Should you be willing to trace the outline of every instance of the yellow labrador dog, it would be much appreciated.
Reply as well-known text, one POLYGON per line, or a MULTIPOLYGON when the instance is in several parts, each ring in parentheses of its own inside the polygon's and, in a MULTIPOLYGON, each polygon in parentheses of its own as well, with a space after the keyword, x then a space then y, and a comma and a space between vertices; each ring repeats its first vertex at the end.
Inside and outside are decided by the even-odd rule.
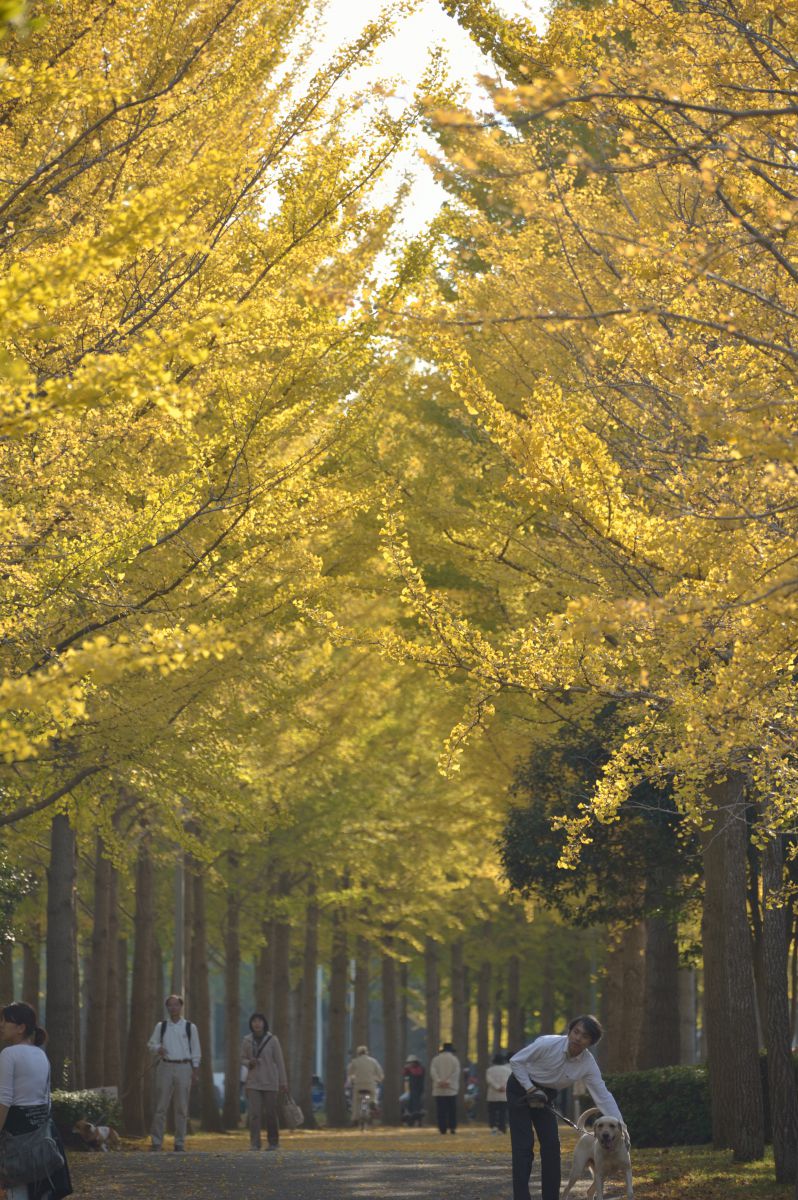
POLYGON ((630 1140, 625 1124, 617 1119, 599 1115, 594 1122, 591 1132, 586 1130, 586 1121, 601 1110, 592 1107, 582 1114, 577 1121, 577 1128, 581 1135, 574 1148, 571 1171, 562 1199, 566 1200, 576 1182, 589 1167, 593 1178, 587 1193, 587 1200, 604 1200, 604 1182, 608 1175, 623 1172, 625 1176, 627 1200, 633 1200, 633 1191, 630 1152, 630 1140))

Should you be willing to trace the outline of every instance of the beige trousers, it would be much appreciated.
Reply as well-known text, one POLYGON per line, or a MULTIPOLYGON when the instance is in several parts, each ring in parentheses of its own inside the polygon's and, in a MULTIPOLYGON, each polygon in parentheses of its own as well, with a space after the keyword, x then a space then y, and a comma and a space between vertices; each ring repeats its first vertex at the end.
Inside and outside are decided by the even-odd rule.
POLYGON ((175 1109, 175 1147, 183 1147, 185 1142, 188 1114, 189 1097, 192 1080, 192 1063, 173 1063, 162 1061, 156 1065, 156 1105, 151 1132, 152 1145, 160 1147, 163 1141, 167 1112, 173 1096, 175 1109))
POLYGON ((277 1101, 279 1094, 275 1091, 265 1091, 246 1088, 246 1092, 249 1120, 250 1144, 252 1148, 261 1149, 261 1130, 264 1123, 266 1127, 268 1146, 277 1146, 279 1142, 279 1127, 277 1101))

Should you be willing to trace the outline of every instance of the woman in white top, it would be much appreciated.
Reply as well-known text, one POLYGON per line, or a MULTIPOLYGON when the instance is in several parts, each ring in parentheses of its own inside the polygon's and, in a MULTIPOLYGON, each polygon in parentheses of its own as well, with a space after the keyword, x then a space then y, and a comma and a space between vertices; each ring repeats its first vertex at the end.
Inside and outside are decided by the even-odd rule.
MULTIPOLYGON (((50 1063, 42 1047, 46 1041, 46 1031, 38 1026, 36 1012, 29 1004, 18 1002, 0 1009, 0 1038, 4 1044, 0 1056, 0 1129, 14 1135, 32 1132, 50 1118, 50 1063)), ((64 1157, 64 1166, 54 1172, 52 1178, 39 1183, 20 1184, 7 1188, 7 1200, 59 1200, 73 1193, 65 1154, 54 1125, 54 1134, 64 1157)))
POLYGON ((508 1063, 507 1056, 501 1053, 496 1053, 492 1059, 492 1064, 486 1070, 488 1120, 492 1134, 507 1132, 507 1099, 506 1092, 507 1082, 513 1071, 508 1063))

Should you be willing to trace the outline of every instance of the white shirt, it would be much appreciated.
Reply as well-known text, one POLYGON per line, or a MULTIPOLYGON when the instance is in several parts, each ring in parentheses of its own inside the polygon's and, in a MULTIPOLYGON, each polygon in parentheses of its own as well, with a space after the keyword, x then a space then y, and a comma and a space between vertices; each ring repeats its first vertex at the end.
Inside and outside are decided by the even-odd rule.
POLYGON ((604 1115, 622 1120, 616 1101, 605 1085, 598 1066, 591 1052, 587 1048, 573 1058, 567 1054, 568 1035, 543 1035, 509 1059, 512 1073, 526 1091, 535 1084, 558 1090, 568 1087, 580 1080, 584 1082, 594 1102, 604 1115))
POLYGON ((30 1106, 49 1103, 49 1091, 50 1063, 45 1053, 40 1047, 23 1043, 6 1046, 0 1053, 0 1103, 6 1105, 30 1106))
POLYGON ((511 1067, 507 1064, 492 1064, 486 1070, 486 1081, 488 1086, 486 1098, 488 1102, 502 1102, 506 1100, 506 1087, 507 1081, 512 1073, 511 1067))
POLYGON ((177 1022, 167 1019, 162 1043, 161 1038, 161 1030, 162 1022, 158 1022, 148 1043, 148 1047, 152 1052, 157 1054, 163 1043, 166 1061, 178 1061, 190 1059, 193 1067, 198 1068, 200 1063, 201 1051, 198 1033, 196 1025, 191 1024, 191 1043, 190 1048, 186 1030, 186 1020, 181 1017, 177 1022))
POLYGON ((455 1054, 449 1051, 442 1051, 431 1059, 430 1068, 430 1074, 433 1086, 432 1091, 433 1096, 458 1096, 460 1087, 461 1064, 455 1054))

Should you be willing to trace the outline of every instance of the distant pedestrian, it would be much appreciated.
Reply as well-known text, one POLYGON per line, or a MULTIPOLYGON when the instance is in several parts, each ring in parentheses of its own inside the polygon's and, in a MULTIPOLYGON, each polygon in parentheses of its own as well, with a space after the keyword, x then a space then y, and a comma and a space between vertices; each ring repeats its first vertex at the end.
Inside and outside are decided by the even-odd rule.
POLYGON ((369 1093, 371 1106, 377 1106, 378 1086, 384 1079, 383 1069, 378 1061, 370 1055, 366 1045, 360 1045, 349 1064, 347 1076, 352 1089, 352 1114, 356 1119, 359 1108, 360 1095, 365 1092, 369 1093))
POLYGON ((457 1127, 457 1101, 460 1089, 461 1065, 451 1042, 444 1042, 440 1053, 434 1056, 430 1064, 430 1074, 432 1082, 432 1093, 435 1100, 439 1131, 444 1136, 447 1132, 455 1134, 457 1127))
POLYGON ((506 1092, 507 1082, 512 1073, 512 1068, 509 1066, 507 1056, 501 1052, 493 1055, 492 1062, 486 1072, 488 1119, 489 1126, 493 1134, 506 1133, 507 1129, 507 1097, 506 1092))
POLYGON ((197 1026, 183 1017, 183 997, 174 994, 167 997, 165 1003, 169 1018, 157 1023, 147 1046, 157 1057, 156 1074, 156 1106, 151 1131, 151 1151, 161 1151, 167 1114, 171 1102, 174 1097, 175 1121, 174 1151, 184 1152, 188 1118, 189 1097, 192 1083, 198 1081, 201 1051, 197 1026))
POLYGON ((278 1150, 279 1139, 278 1098, 280 1093, 288 1094, 287 1075, 281 1046, 277 1037, 270 1032, 268 1022, 263 1013, 254 1012, 249 1019, 250 1033, 244 1037, 241 1049, 241 1064, 246 1070, 245 1087, 249 1118, 250 1150, 261 1150, 261 1129, 265 1122, 267 1137, 267 1151, 278 1150))
POLYGON ((403 1071, 403 1079, 407 1096, 405 1112, 406 1116, 406 1123, 410 1126, 422 1126, 424 1115, 423 1101, 425 1077, 425 1070, 417 1056, 411 1054, 407 1057, 403 1071))

